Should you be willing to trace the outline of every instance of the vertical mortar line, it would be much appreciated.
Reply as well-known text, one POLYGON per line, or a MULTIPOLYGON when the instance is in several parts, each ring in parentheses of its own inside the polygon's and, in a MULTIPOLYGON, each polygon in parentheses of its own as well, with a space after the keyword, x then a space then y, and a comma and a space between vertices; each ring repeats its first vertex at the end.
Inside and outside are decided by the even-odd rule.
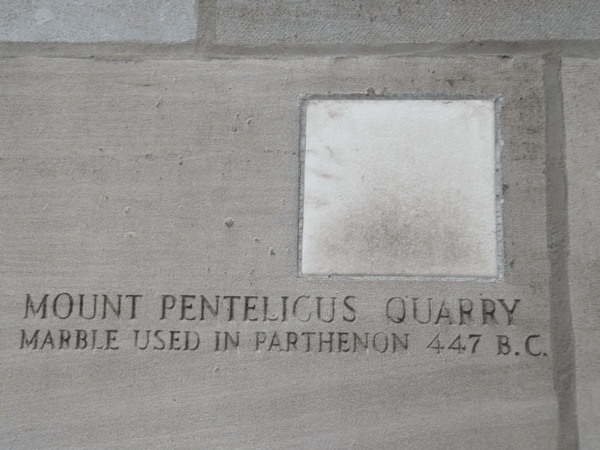
POLYGON ((307 110, 310 97, 309 93, 300 97, 300 105, 299 109, 300 119, 300 129, 298 154, 299 158, 299 176, 298 199, 298 229, 297 252, 297 275, 302 277, 302 246, 303 238, 304 216, 304 190, 305 168, 306 136, 307 110))
POLYGON ((576 413, 575 366, 575 352, 569 293, 567 258, 568 252, 568 213, 565 157, 566 139, 561 78, 561 57, 557 55, 549 55, 545 58, 544 69, 544 86, 546 101, 546 126, 545 135, 546 139, 547 215, 547 238, 550 263, 550 289, 551 341, 553 356, 553 370, 554 386, 557 394, 559 423, 558 450, 577 450, 579 446, 578 429, 576 413))
POLYGON ((196 0, 197 31, 196 48, 196 52, 203 56, 209 56, 213 49, 216 41, 216 22, 217 0, 196 0))

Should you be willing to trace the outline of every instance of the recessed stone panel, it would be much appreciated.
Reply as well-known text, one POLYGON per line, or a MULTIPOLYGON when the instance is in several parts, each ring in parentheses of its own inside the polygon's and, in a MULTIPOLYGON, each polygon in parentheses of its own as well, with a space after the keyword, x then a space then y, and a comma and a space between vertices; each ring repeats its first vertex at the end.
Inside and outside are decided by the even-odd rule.
POLYGON ((301 269, 303 274, 324 275, 460 277, 494 278, 498 275, 499 200, 496 195, 497 175, 495 100, 397 99, 329 100, 325 98, 306 101, 301 269))
POLYGON ((6 58, 0 66, 0 276, 0 448, 15 449, 276 449, 489 450, 557 448, 557 414, 549 325, 543 60, 535 57, 481 57, 441 58, 346 58, 120 61, 49 58, 6 58), (447 99, 450 82, 457 101, 476 93, 482 129, 490 124, 491 98, 503 96, 496 125, 502 132, 502 175, 504 276, 491 279, 400 279, 385 277, 305 277, 298 274, 301 111, 306 94, 381 92, 422 94, 447 99))

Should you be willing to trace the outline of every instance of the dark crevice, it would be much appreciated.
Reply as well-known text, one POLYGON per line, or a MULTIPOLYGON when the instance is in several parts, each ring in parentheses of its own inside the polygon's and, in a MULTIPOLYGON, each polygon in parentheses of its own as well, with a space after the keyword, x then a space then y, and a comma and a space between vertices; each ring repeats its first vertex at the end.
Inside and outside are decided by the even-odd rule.
POLYGON ((197 37, 196 56, 204 56, 210 53, 214 45, 216 38, 216 0, 196 0, 197 28, 197 37))
POLYGON ((554 55, 550 55, 545 58, 544 75, 544 83, 546 98, 546 146, 547 152, 546 165, 547 187, 547 238, 549 250, 551 276, 550 281, 550 313, 551 339, 553 355, 554 384, 558 402, 559 423, 558 450, 575 450, 579 448, 578 429, 576 411, 575 349, 572 325, 567 266, 568 240, 567 189, 565 163, 565 150, 566 144, 561 77, 561 57, 554 55))
POLYGON ((210 59, 265 58, 270 59, 316 57, 416 57, 423 56, 434 57, 457 56, 491 55, 504 58, 522 55, 540 56, 545 54, 560 55, 564 57, 583 57, 591 59, 600 59, 600 41, 557 40, 513 42, 489 41, 454 43, 435 43, 356 44, 350 43, 326 44, 295 44, 283 43, 260 46, 230 45, 219 44, 216 40, 216 0, 198 0, 196 6, 198 29, 197 39, 189 42, 174 43, 120 42, 90 43, 54 43, 0 42, 0 57, 13 57, 30 56, 112 60, 193 59, 210 59))

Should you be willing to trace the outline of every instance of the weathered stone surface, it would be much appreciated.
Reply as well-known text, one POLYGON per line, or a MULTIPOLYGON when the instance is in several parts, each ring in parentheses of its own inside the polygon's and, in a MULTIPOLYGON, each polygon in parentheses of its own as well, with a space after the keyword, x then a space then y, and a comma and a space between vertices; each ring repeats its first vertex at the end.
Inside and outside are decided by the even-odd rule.
POLYGON ((59 0, 35 0, 31 1, 3 0, 0 4, 0 41, 27 42, 67 42, 72 43, 142 41, 156 43, 193 41, 196 37, 195 0, 178 0, 174 1, 154 0, 133 1, 129 0, 79 0, 75 2, 67 2, 59 0))
POLYGON ((302 44, 315 43, 353 43, 376 44, 442 42, 446 43, 488 40, 595 39, 600 38, 600 31, 597 25, 600 20, 600 6, 596 0, 533 0, 529 1, 465 0, 458 1, 450 0, 423 1, 415 0, 380 0, 364 2, 355 1, 317 0, 299 2, 295 0, 217 0, 217 42, 226 44, 261 45, 276 43, 302 44))
POLYGON ((581 450, 591 450, 597 448, 600 438, 600 349, 598 345, 600 338, 600 304, 597 299, 600 286, 600 127, 598 120, 600 113, 600 85, 598 81, 600 64, 597 60, 579 59, 566 59, 563 64, 562 72, 564 95, 567 148, 566 159, 568 187, 569 235, 569 255, 568 264, 570 297, 576 346, 576 366, 577 412, 581 450))
POLYGON ((496 195, 501 189, 496 170, 496 112, 494 99, 426 99, 412 98, 380 100, 365 95, 359 99, 334 99, 327 97, 307 100, 305 109, 303 191, 301 270, 303 274, 456 277, 498 278, 498 227, 497 214, 500 205, 496 195))
POLYGON ((546 247, 544 108, 541 58, 419 58, 113 62, 68 59, 16 58, 1 60, 0 120, 0 273, 0 447, 13 449, 116 448, 130 449, 165 448, 323 449, 350 448, 459 450, 522 448, 543 450, 556 447, 557 412, 552 377, 548 301, 548 261, 546 247), (364 92, 371 85, 376 92, 405 93, 503 95, 501 115, 505 275, 495 282, 325 279, 298 276, 300 97, 309 94, 364 92), (140 295, 133 320, 133 297, 123 297, 120 318, 102 295, 116 304, 119 295, 140 295), (201 294, 219 311, 202 310, 201 294), (358 342, 355 352, 353 332, 367 341, 368 351, 358 342), (238 349, 225 334, 240 335, 238 349), (98 294, 98 311, 93 318, 93 294, 98 294), (46 313, 37 309, 47 293, 46 313), (433 317, 426 320, 429 298, 433 317), (35 307, 27 309, 27 293, 35 307), (143 349, 149 329, 150 345, 143 349))

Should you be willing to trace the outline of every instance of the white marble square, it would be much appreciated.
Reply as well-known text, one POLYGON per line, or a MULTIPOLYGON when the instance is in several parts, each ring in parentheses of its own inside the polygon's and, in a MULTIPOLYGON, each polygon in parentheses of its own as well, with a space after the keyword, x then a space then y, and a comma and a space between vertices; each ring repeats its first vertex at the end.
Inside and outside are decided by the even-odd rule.
POLYGON ((496 187, 495 107, 493 100, 366 100, 309 100, 306 107, 305 146, 301 256, 301 273, 307 275, 466 277, 494 278, 498 276, 498 229, 496 187))

